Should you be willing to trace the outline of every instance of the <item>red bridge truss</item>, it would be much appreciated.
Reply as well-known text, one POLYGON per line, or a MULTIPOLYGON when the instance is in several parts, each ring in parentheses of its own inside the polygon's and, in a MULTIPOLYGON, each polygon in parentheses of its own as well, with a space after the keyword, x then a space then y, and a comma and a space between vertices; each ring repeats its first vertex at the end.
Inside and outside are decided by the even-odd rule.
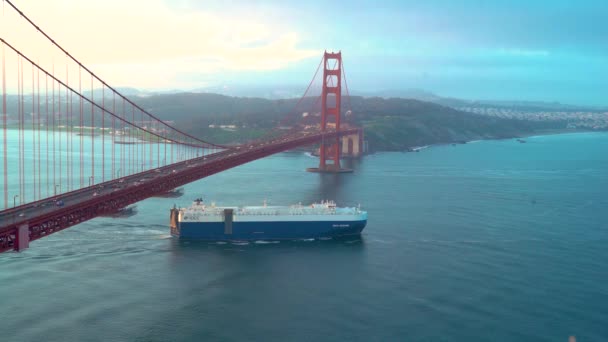
POLYGON ((295 107, 307 101, 314 108, 306 113, 295 111, 297 117, 290 130, 275 131, 266 138, 236 146, 226 146, 208 142, 171 125, 137 104, 102 79, 69 53, 8 0, 3 0, 8 6, 65 58, 65 66, 58 67, 55 61, 47 66, 31 58, 5 38, 0 36, 2 109, 0 120, 1 130, 2 186, 0 200, 0 226, 0 252, 27 248, 30 242, 96 217, 111 214, 141 200, 166 193, 180 186, 257 159, 305 145, 320 144, 320 164, 317 172, 340 172, 340 137, 361 133, 360 128, 341 128, 341 97, 344 72, 341 53, 325 53, 323 57, 323 75, 321 96, 311 102, 310 92, 313 81, 295 107), (320 112, 314 112, 319 98, 321 102, 320 112))

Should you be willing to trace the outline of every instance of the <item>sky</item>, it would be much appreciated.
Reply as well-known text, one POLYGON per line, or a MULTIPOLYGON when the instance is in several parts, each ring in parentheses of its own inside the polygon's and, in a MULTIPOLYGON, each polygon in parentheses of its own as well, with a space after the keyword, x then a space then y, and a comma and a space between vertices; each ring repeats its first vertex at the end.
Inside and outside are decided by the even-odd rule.
MULTIPOLYGON (((324 51, 342 51, 349 87, 355 92, 392 93, 411 88, 428 90, 442 96, 482 100, 556 101, 584 105, 608 105, 608 24, 608 1, 520 0, 499 1, 457 0, 346 1, 194 0, 21 0, 13 2, 68 50, 111 84, 151 90, 176 89, 196 89, 213 86, 301 86, 303 91, 313 75, 324 51)), ((48 44, 40 43, 20 18, 4 5, 0 25, 0 34, 35 59, 61 60, 61 55, 47 54, 48 44)))

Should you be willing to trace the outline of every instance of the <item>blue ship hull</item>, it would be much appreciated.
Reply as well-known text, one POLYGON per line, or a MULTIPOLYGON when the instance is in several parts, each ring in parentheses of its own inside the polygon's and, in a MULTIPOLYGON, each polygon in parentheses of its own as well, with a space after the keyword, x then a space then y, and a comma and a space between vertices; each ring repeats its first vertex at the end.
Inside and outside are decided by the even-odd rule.
POLYGON ((175 227, 171 229, 171 234, 176 237, 219 241, 242 240, 289 240, 339 237, 360 234, 366 225, 367 220, 359 221, 307 221, 285 222, 234 222, 232 228, 232 234, 225 234, 225 222, 181 222, 175 227))

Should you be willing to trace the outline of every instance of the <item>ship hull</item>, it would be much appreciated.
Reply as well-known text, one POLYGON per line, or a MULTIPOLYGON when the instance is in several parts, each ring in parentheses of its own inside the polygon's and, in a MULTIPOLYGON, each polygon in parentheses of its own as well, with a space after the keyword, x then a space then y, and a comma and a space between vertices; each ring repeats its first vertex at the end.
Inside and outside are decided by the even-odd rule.
POLYGON ((287 240, 329 238, 356 235, 360 235, 368 220, 349 220, 347 221, 299 221, 279 222, 275 221, 265 222, 261 221, 247 222, 233 222, 231 233, 227 234, 225 228, 225 222, 181 222, 171 229, 171 235, 181 238, 217 241, 234 241, 271 240, 287 240))

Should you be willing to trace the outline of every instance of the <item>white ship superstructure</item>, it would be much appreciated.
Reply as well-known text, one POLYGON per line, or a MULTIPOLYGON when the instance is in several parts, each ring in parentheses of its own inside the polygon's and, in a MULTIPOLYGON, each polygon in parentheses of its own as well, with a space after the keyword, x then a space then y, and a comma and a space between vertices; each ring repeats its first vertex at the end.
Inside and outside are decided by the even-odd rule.
POLYGON ((358 234, 366 224, 367 218, 367 212, 363 211, 358 207, 337 207, 334 201, 324 201, 307 205, 298 204, 289 206, 270 206, 265 203, 261 206, 226 206, 206 205, 202 200, 198 199, 188 208, 172 209, 172 233, 177 236, 227 240, 236 239, 266 238, 271 239, 287 239, 313 236, 314 237, 358 234))

